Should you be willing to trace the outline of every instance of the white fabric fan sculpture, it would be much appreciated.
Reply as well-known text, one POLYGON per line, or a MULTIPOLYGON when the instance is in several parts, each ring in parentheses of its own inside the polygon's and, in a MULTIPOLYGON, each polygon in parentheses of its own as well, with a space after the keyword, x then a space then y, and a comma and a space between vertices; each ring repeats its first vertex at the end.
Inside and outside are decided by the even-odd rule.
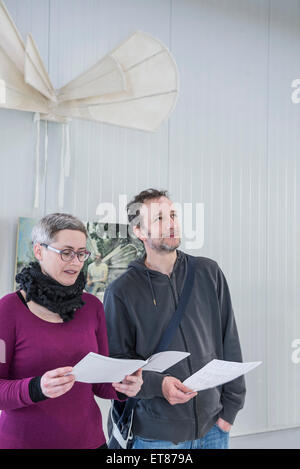
MULTIPOLYGON (((34 112, 39 135, 39 119, 48 120, 64 124, 75 118, 90 120, 147 131, 155 131, 173 110, 178 93, 178 74, 176 64, 167 48, 158 40, 138 30, 93 66, 58 90, 54 89, 32 37, 29 33, 25 45, 3 2, 0 0, 0 107, 17 110, 34 112)), ((68 153, 69 152, 68 134, 63 143, 62 164, 64 175, 68 176, 70 164, 68 153)), ((59 205, 62 206, 63 192, 63 174, 60 185, 59 205)), ((34 205, 38 205, 38 177, 34 205)), ((36 163, 38 175, 38 146, 37 142, 36 155, 37 159, 36 163)))

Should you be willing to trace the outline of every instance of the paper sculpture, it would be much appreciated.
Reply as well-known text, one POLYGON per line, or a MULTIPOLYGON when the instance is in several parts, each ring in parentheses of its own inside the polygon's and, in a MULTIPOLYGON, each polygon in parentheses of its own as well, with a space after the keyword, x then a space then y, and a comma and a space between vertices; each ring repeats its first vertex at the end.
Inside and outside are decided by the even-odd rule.
MULTIPOLYGON (((174 107, 178 93, 178 74, 176 64, 167 48, 158 40, 138 30, 93 66, 58 90, 54 89, 32 36, 28 34, 25 45, 3 2, 0 0, 0 107, 37 113, 37 118, 63 123, 67 123, 73 118, 86 119, 146 131, 155 131, 170 114, 174 107)), ((61 168, 65 175, 68 171, 62 162, 61 168)), ((63 195, 63 183, 60 187, 60 202, 63 195)), ((36 186, 35 206, 38 198, 38 186, 36 186)), ((69 146, 64 142, 64 147, 69 146)))
POLYGON ((173 109, 178 92, 178 76, 176 64, 166 47, 158 40, 140 31, 136 32, 88 70, 58 90, 54 89, 33 39, 29 33, 25 45, 2 0, 0 6, 0 107, 41 113, 42 118, 60 122, 64 122, 66 118, 78 118, 98 121, 122 126, 150 131, 155 131, 173 109))

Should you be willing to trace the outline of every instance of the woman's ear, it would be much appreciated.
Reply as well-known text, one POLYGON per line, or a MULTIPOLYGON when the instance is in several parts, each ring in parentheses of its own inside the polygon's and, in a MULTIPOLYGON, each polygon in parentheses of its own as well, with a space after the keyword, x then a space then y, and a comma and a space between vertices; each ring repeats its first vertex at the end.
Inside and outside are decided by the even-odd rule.
POLYGON ((33 247, 34 256, 35 256, 38 261, 42 261, 43 260, 42 247, 39 243, 36 243, 33 247))

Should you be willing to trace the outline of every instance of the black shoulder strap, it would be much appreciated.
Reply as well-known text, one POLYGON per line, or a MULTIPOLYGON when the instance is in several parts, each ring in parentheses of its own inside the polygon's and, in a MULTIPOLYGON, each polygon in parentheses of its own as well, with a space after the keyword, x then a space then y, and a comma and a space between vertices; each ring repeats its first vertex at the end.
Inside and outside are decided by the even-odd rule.
POLYGON ((170 321, 165 331, 157 348, 156 349, 155 353, 161 352, 167 350, 180 323, 184 313, 192 291, 194 281, 195 269, 195 257, 187 256, 187 273, 186 278, 182 292, 180 296, 179 302, 177 308, 170 321))

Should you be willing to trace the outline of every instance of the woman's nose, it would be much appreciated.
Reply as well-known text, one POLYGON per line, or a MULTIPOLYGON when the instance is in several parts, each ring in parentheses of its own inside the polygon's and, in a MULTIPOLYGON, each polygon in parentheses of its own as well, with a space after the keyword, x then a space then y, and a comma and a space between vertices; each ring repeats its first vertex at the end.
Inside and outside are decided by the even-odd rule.
POLYGON ((76 265, 80 265, 84 264, 78 259, 78 257, 76 253, 73 259, 72 258, 71 264, 74 265, 74 264, 76 265))

